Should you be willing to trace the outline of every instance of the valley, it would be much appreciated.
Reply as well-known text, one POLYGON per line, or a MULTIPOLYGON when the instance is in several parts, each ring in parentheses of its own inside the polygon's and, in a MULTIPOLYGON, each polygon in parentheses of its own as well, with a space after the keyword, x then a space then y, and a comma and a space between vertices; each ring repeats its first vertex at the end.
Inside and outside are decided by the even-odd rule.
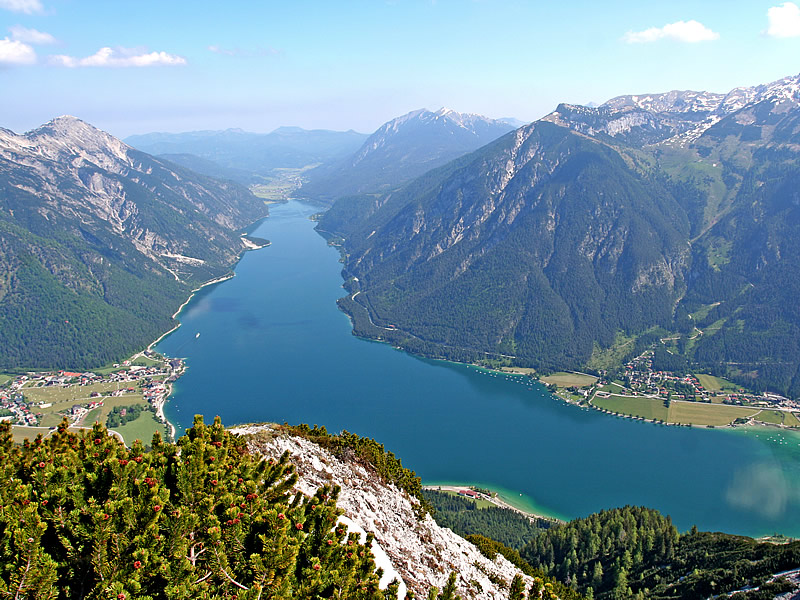
POLYGON ((189 368, 177 382, 165 412, 181 433, 195 414, 220 415, 227 424, 263 421, 320 423, 334 431, 342 429, 377 438, 400 456, 430 485, 470 485, 498 490, 526 511, 565 519, 628 503, 650 505, 670 514, 680 530, 697 527, 758 536, 778 532, 798 536, 792 524, 800 510, 794 499, 800 480, 800 434, 757 427, 722 430, 664 426, 613 417, 558 400, 529 377, 411 356, 394 348, 353 337, 350 320, 338 310, 334 301, 342 296, 339 253, 313 231, 316 206, 295 201, 273 206, 271 215, 253 234, 271 239, 271 247, 246 254, 236 268, 236 278, 199 292, 177 317, 183 324, 155 347, 161 354, 184 357, 189 368), (776 492, 780 502, 763 501, 776 492))

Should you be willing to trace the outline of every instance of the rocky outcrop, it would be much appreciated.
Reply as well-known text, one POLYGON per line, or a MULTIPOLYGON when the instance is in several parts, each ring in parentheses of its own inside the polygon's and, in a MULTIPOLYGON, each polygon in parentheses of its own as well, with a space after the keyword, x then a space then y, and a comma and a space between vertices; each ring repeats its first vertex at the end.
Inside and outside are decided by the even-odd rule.
MULTIPOLYGON (((382 583, 388 584, 395 575, 419 597, 426 597, 429 588, 435 586, 442 589, 452 571, 458 574, 458 593, 465 599, 499 599, 507 597, 507 586, 519 571, 501 555, 492 561, 480 553, 476 547, 451 531, 436 524, 430 515, 418 520, 414 508, 418 501, 393 485, 384 483, 371 466, 355 460, 341 460, 319 446, 301 437, 290 436, 268 425, 231 428, 232 433, 252 436, 248 442, 251 450, 275 459, 288 450, 299 478, 295 490, 310 496, 321 486, 334 484, 342 487, 337 504, 344 512, 344 516, 366 532, 373 533, 379 549, 375 552, 377 558, 384 554, 388 563, 377 560, 385 573, 382 583)), ((526 577, 526 587, 530 585, 530 578, 526 577)), ((401 588, 400 598, 405 594, 401 588)))

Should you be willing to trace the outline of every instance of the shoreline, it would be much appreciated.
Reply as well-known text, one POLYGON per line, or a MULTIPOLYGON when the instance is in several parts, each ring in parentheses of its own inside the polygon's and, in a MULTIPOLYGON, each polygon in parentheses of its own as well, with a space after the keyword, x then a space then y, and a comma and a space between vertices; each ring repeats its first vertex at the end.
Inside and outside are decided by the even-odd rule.
MULTIPOLYGON (((595 394, 584 403, 578 402, 568 399, 556 392, 547 391, 549 394, 565 404, 597 411, 610 416, 657 425, 672 427, 684 427, 700 429, 737 430, 752 428, 760 428, 770 431, 791 432, 800 434, 800 428, 760 421, 751 417, 747 423, 736 424, 732 422, 719 425, 711 425, 696 423, 686 423, 670 422, 617 412, 602 408, 594 404, 595 394)), ((499 374, 530 377, 540 384, 545 385, 535 374, 535 369, 515 367, 507 367, 493 368, 471 363, 454 363, 458 364, 465 364, 480 369, 499 374)), ((685 400, 672 400, 672 402, 692 405, 698 403, 685 400)), ((634 397, 649 398, 657 400, 663 400, 659 397, 649 396, 629 396, 634 397)), ((789 409, 762 408, 758 410, 778 410, 789 411, 789 409)), ((565 371, 576 374, 589 375, 578 371, 565 371)))
MULTIPOLYGON (((531 520, 541 519, 558 523, 567 522, 562 519, 552 515, 546 514, 542 511, 538 512, 533 512, 516 506, 509 501, 503 498, 499 492, 490 489, 488 490, 496 495, 492 496, 487 496, 481 492, 480 499, 485 500, 500 508, 511 510, 526 517, 531 520)), ((468 484, 463 485, 445 484, 440 485, 434 484, 423 484, 423 490, 455 492, 457 494, 460 490, 471 489, 476 486, 468 484)))
MULTIPOLYGON (((177 370, 173 372, 165 383, 165 395, 153 403, 156 410, 156 417, 165 424, 169 435, 172 441, 176 441, 177 429, 176 425, 166 418, 165 411, 165 406, 169 398, 173 392, 173 384, 184 373, 187 368, 181 359, 175 356, 181 361, 181 365, 177 370)), ((229 274, 208 281, 193 289, 189 297, 183 302, 172 316, 172 319, 176 319, 179 314, 189 303, 193 299, 197 292, 206 287, 232 279, 236 275, 232 270, 229 274)), ((134 355, 134 357, 140 355, 144 352, 154 352, 153 348, 161 341, 169 335, 181 327, 182 323, 178 322, 173 328, 165 332, 147 346, 145 350, 134 355)), ((167 362, 172 358, 162 354, 167 362)))

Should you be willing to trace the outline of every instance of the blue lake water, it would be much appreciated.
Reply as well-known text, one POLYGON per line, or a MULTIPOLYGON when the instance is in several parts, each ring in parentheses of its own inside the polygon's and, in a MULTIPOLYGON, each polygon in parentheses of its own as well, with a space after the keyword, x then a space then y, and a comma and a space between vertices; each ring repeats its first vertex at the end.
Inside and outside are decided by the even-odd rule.
POLYGON ((325 425, 331 431, 346 430, 381 441, 428 483, 465 482, 503 490, 521 505, 567 519, 604 509, 629 504, 650 506, 670 515, 681 531, 691 527, 757 536, 776 533, 800 537, 800 434, 764 429, 726 431, 668 427, 622 419, 567 405, 524 377, 505 376, 464 365, 421 359, 381 344, 352 337, 349 318, 338 310, 335 300, 342 295, 339 254, 316 233, 308 217, 319 208, 295 201, 271 207, 271 215, 252 233, 273 241, 270 247, 247 253, 236 267, 236 278, 201 290, 178 316, 182 326, 157 344, 158 352, 186 358, 189 370, 177 383, 165 412, 182 433, 197 413, 209 420, 218 414, 226 425, 266 421, 325 425))

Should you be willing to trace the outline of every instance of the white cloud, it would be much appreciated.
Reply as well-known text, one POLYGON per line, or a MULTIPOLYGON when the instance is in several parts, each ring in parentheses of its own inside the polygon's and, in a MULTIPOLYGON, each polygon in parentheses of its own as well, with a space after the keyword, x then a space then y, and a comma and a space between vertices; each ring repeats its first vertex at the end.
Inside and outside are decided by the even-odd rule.
POLYGON ((781 5, 772 7, 768 9, 767 14, 769 26, 765 33, 772 37, 786 38, 800 36, 800 8, 794 2, 786 2, 781 5))
POLYGON ((36 61, 36 53, 32 47, 19 41, 11 40, 7 37, 0 40, 0 65, 23 65, 34 64, 36 61))
POLYGON ((638 32, 628 32, 623 36, 623 40, 629 43, 644 43, 653 42, 662 39, 670 39, 690 43, 715 40, 719 38, 719 34, 713 31, 701 23, 695 20, 688 21, 678 21, 659 28, 654 27, 638 32))
POLYGON ((18 12, 28 14, 39 14, 45 11, 44 10, 40 0, 0 0, 0 8, 14 12, 18 12))
POLYGON ((55 55, 50 57, 51 64, 73 68, 80 67, 138 67, 161 66, 178 66, 187 64, 186 59, 180 56, 161 52, 146 52, 136 49, 116 48, 104 47, 91 56, 80 58, 64 55, 55 55))
POLYGON ((20 25, 16 25, 9 28, 12 39, 20 42, 37 45, 51 45, 59 42, 50 33, 41 32, 35 29, 30 29, 20 25))

